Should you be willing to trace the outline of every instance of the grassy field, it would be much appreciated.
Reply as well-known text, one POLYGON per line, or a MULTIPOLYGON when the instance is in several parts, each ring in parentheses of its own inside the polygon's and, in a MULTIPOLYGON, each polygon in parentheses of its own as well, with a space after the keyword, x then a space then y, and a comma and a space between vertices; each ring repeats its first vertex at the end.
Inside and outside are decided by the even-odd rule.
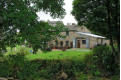
POLYGON ((70 49, 66 51, 56 51, 58 50, 49 52, 43 53, 45 52, 40 52, 36 54, 30 54, 25 56, 30 60, 36 59, 40 59, 53 60, 53 59, 56 60, 61 60, 59 59, 64 60, 62 59, 67 60, 83 60, 84 59, 86 55, 90 54, 92 52, 90 50, 78 49, 73 49, 75 50, 70 49))
POLYGON ((12 50, 9 48, 7 48, 8 52, 7 51, 6 55, 12 54, 16 54, 18 52, 23 52, 28 55, 24 56, 29 60, 39 59, 50 60, 82 60, 86 57, 84 56, 91 54, 91 50, 87 49, 68 49, 65 51, 58 50, 54 50, 49 52, 42 52, 41 50, 37 50, 39 51, 35 54, 34 54, 30 51, 33 49, 25 47, 17 46, 17 47, 12 49, 12 50))

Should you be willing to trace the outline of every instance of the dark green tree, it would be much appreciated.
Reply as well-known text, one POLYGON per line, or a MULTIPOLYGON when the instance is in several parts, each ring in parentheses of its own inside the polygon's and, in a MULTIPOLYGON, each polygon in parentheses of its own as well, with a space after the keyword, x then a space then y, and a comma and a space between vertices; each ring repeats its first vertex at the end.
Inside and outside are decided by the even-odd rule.
POLYGON ((2 50, 6 48, 6 46, 10 46, 13 47, 17 44, 20 44, 25 41, 25 39, 29 40, 29 36, 26 36, 30 34, 27 32, 31 32, 32 31, 37 29, 34 29, 36 25, 37 26, 40 26, 44 28, 38 21, 38 15, 37 17, 36 12, 43 11, 46 13, 48 13, 54 18, 63 18, 65 13, 65 11, 62 6, 64 5, 64 4, 63 0, 0 0, 0 50, 2 50))
POLYGON ((27 32, 26 37, 26 39, 25 39, 28 43, 33 49, 33 53, 36 53, 37 50, 40 49, 44 51, 46 51, 46 50, 48 47, 48 42, 55 40, 57 37, 61 37, 63 35, 60 34, 61 32, 66 30, 67 29, 63 26, 65 25, 59 22, 57 22, 55 26, 51 25, 50 24, 46 22, 40 21, 39 23, 38 21, 38 25, 37 23, 33 28, 32 26, 30 30, 29 28, 26 32, 27 32))
POLYGON ((120 21, 119 23, 120 19, 120 14, 119 10, 120 11, 119 7, 120 5, 119 0, 74 0, 73 4, 73 8, 72 15, 74 15, 76 19, 77 20, 79 25, 84 25, 93 32, 97 34, 99 34, 106 37, 110 39, 110 44, 112 47, 113 52, 115 53, 117 50, 115 50, 114 45, 113 43, 116 42, 118 46, 118 52, 119 52, 120 44, 120 21))

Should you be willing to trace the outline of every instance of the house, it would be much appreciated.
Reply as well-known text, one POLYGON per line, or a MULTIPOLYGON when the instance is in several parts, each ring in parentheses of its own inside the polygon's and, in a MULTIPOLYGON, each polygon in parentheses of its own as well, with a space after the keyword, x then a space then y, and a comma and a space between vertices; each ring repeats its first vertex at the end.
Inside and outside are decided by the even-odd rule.
MULTIPOLYGON (((84 26, 77 26, 76 24, 72 23, 73 24, 68 24, 64 26, 67 28, 68 28, 68 30, 61 33, 61 35, 66 36, 65 38, 61 38, 59 37, 55 40, 51 42, 51 46, 54 48, 58 49, 65 48, 92 48, 97 45, 109 44, 109 43, 108 39, 107 41, 105 37, 97 35, 91 33, 91 31, 90 31, 84 26)), ((56 21, 49 21, 49 24, 54 25, 56 24, 56 21)))

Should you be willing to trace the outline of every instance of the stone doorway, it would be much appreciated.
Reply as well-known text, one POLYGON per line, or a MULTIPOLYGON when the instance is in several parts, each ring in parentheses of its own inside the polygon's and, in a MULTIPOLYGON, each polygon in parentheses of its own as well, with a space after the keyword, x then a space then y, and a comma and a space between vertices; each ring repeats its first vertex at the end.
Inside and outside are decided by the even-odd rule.
POLYGON ((70 48, 73 48, 73 42, 70 42, 70 48))
POLYGON ((81 44, 80 45, 80 40, 77 40, 77 48, 80 48, 81 44))

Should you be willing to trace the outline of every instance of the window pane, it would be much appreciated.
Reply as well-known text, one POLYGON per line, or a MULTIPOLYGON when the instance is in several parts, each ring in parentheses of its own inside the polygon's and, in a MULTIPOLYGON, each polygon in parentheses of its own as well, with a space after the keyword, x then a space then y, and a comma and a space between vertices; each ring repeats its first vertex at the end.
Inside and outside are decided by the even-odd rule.
POLYGON ((82 44, 86 44, 86 40, 82 40, 82 44))
POLYGON ((69 36, 69 31, 66 31, 66 36, 69 36))
POLYGON ((58 45, 58 41, 55 41, 56 45, 57 47, 58 45))
POLYGON ((69 41, 66 41, 66 46, 69 46, 69 41))
POLYGON ((63 41, 61 41, 60 44, 61 48, 63 45, 63 41))

